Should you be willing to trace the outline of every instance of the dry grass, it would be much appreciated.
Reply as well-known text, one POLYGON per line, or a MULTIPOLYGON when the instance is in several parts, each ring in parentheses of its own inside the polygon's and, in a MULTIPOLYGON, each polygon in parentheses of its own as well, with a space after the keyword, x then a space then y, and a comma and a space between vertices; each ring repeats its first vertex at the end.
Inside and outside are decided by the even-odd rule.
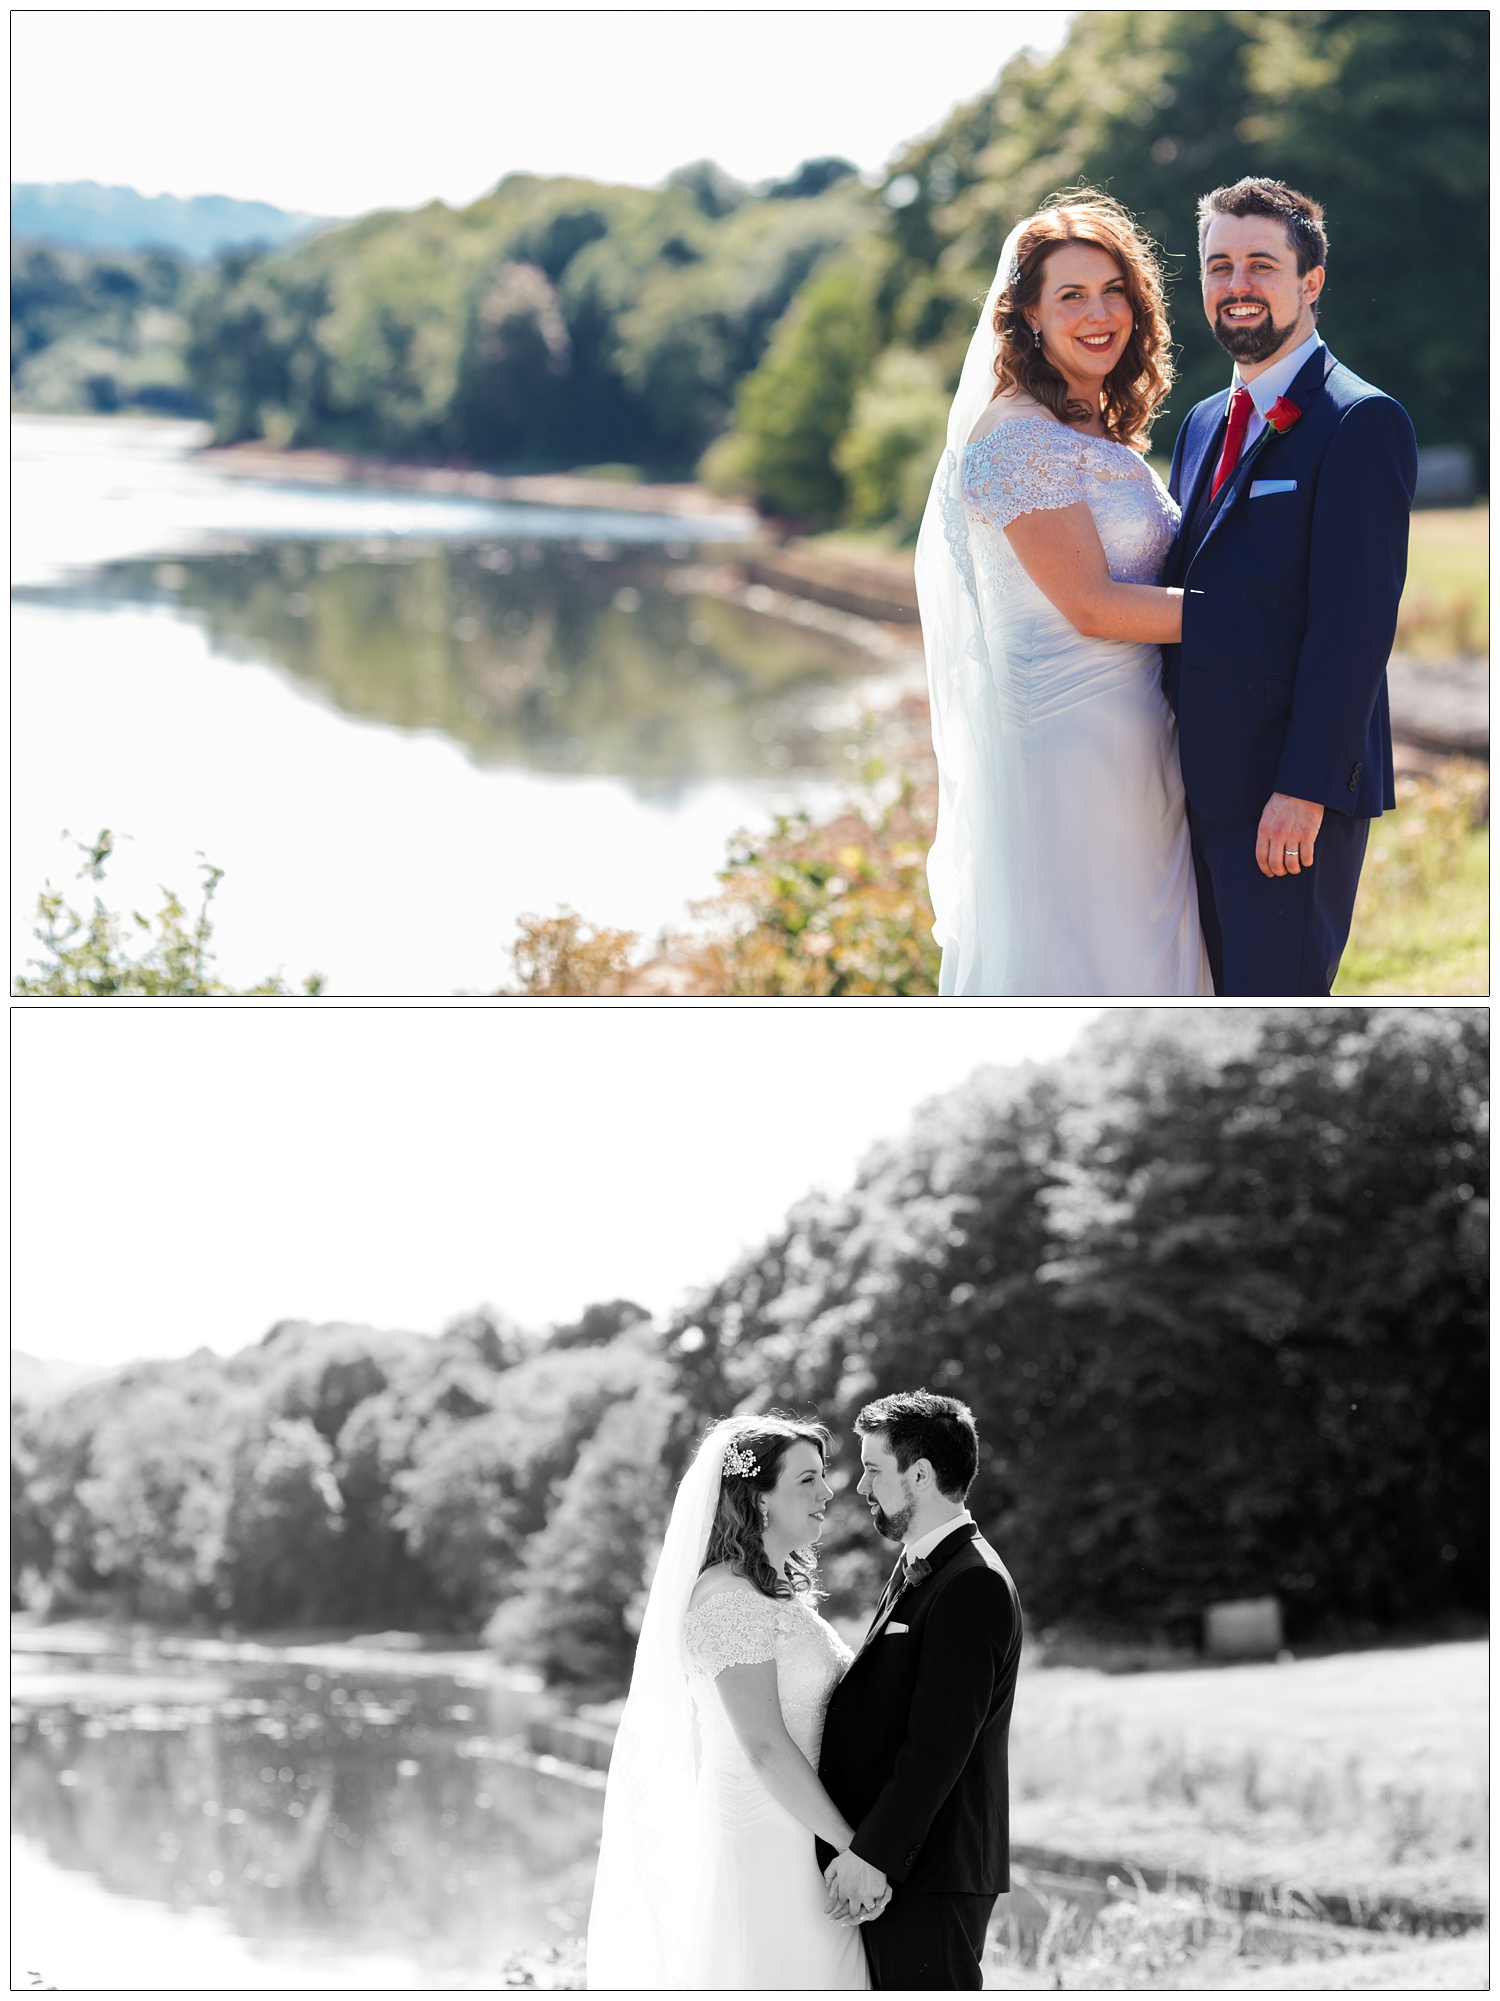
POLYGON ((1396 649, 1427 660, 1488 651, 1488 507, 1484 505, 1463 509, 1419 511, 1412 516, 1407 580, 1398 616, 1396 649))
POLYGON ((1398 810, 1373 822, 1350 937, 1333 991, 1336 995, 1427 994, 1483 994, 1489 991, 1487 768, 1467 759, 1454 758, 1432 778, 1398 779, 1398 810))
POLYGON ((1077 1669, 1044 1670, 1023 1678, 1012 1736, 1013 1840, 1025 1844, 1247 1884, 1290 1885, 1310 1896, 1335 1894, 1366 1900, 1395 1895, 1439 1903, 1482 1900, 1487 1888, 1487 1646, 1481 1641, 1283 1663, 1120 1677, 1077 1669))
POLYGON ((1205 1895, 1175 1891, 1157 1893, 1116 1883, 1111 1900, 1091 1916, 1066 1896, 1041 1897, 1041 1928, 1019 1925, 1004 1900, 993 1919, 983 1970, 987 1989, 1035 1989, 1189 1991, 1253 1988, 1346 1990, 1487 1987, 1488 1941, 1484 1930, 1440 1941, 1403 1934, 1321 1925, 1296 1916, 1240 1912, 1205 1895))

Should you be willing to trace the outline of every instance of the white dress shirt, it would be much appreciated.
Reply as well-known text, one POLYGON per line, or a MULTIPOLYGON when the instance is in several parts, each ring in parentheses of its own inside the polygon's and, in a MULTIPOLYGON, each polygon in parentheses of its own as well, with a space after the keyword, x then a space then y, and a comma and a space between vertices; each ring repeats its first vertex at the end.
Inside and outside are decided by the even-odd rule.
POLYGON ((913 1540, 904 1542, 904 1555, 908 1563, 924 1558, 962 1523, 972 1523, 974 1519, 967 1509, 963 1508, 936 1528, 913 1540))
POLYGON ((1265 428, 1266 414, 1278 398, 1286 393, 1302 368, 1323 343, 1315 330, 1303 343, 1279 359, 1249 382, 1244 382, 1236 364, 1231 388, 1248 388, 1253 405, 1241 451, 1241 458, 1265 428))

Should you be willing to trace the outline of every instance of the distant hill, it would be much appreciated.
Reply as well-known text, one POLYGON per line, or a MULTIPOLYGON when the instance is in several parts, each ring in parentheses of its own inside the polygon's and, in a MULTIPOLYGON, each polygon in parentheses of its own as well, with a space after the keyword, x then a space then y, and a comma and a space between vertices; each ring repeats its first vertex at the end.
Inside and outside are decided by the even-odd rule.
POLYGON ((147 197, 128 187, 109 187, 88 181, 64 184, 13 184, 11 194, 11 227, 14 240, 41 240, 59 246, 99 250, 166 249, 188 259, 207 259, 227 248, 257 243, 275 249, 327 227, 329 219, 285 211, 268 204, 213 195, 182 198, 167 195, 147 197))
POLYGON ((13 1404, 35 1406, 56 1401, 80 1384, 113 1373, 109 1367, 56 1360, 45 1360, 14 1349, 11 1354, 11 1399, 13 1404))

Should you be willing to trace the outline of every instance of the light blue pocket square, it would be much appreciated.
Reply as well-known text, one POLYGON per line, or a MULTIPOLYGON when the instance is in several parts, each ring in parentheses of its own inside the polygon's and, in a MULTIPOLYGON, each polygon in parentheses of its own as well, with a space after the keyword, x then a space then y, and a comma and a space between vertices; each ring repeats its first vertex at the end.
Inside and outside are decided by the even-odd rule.
POLYGON ((1295 491, 1298 483, 1294 480, 1258 480, 1251 483, 1249 494, 1251 499, 1267 495, 1295 491))

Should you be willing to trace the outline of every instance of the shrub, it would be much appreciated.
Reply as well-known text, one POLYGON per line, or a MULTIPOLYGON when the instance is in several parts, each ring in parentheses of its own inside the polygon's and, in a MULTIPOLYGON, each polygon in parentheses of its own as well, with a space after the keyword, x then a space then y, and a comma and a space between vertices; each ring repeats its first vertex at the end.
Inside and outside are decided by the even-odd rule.
MULTIPOLYGON (((134 911, 128 920, 107 908, 98 894, 87 917, 73 908, 48 884, 38 898, 36 936, 46 956, 33 962, 38 976, 17 975, 13 991, 24 996, 73 997, 223 995, 237 993, 284 996, 292 992, 277 975, 245 990, 228 987, 212 976, 210 903, 225 872, 204 860, 204 891, 198 915, 190 924, 186 907, 173 891, 163 889, 164 905, 153 919, 134 911), (131 957, 129 925, 134 925, 136 944, 145 943, 139 957, 131 957)), ((105 828, 93 843, 77 842, 86 859, 78 877, 100 884, 115 845, 115 835, 105 828)), ((307 975, 302 990, 311 996, 322 992, 322 976, 307 975)))

